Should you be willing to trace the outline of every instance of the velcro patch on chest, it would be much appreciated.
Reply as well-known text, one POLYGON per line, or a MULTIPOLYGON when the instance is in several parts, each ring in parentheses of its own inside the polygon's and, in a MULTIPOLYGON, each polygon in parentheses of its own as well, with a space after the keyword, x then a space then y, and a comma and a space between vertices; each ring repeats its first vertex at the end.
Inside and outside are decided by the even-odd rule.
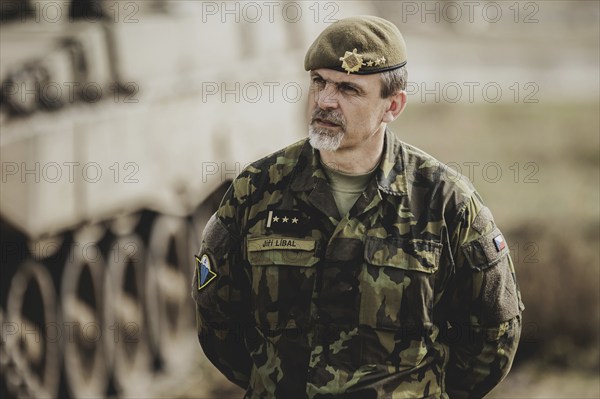
POLYGON ((315 249, 315 241, 311 239, 285 238, 275 237, 277 238, 253 238, 248 240, 248 249, 250 252, 272 250, 290 250, 311 251, 315 249))
POLYGON ((299 233, 305 230, 308 225, 308 218, 302 214, 302 212, 294 210, 274 210, 268 212, 266 224, 266 227, 273 232, 292 233, 299 233))

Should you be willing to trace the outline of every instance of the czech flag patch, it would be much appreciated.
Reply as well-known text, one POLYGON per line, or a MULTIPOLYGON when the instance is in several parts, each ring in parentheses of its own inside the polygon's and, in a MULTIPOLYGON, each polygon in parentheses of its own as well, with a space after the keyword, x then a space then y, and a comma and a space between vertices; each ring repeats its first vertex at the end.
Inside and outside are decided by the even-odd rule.
POLYGON ((498 253, 506 247, 506 244, 502 234, 500 234, 494 238, 493 241, 497 251, 498 253))
POLYGON ((207 286, 212 280, 217 277, 217 274, 211 270, 211 265, 210 260, 207 254, 203 254, 201 258, 195 255, 197 269, 198 279, 198 290, 200 290, 207 286))

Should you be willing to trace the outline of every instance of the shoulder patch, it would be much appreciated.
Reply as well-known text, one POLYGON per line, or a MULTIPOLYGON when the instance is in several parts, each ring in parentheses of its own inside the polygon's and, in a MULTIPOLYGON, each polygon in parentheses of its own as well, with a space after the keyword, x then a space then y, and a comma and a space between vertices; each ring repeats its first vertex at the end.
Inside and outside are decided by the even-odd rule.
POLYGON ((200 290, 207 286, 210 282, 214 280, 217 276, 215 272, 211 270, 211 263, 209 258, 206 253, 200 258, 195 255, 197 269, 198 281, 198 290, 200 290))

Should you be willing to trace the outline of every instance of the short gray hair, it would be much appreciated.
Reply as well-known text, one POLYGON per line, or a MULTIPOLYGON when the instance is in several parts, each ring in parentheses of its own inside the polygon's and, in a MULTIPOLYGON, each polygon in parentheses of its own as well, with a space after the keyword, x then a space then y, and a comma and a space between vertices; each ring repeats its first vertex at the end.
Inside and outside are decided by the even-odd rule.
POLYGON ((380 96, 383 98, 387 98, 394 94, 398 91, 406 91, 408 73, 405 65, 401 67, 393 70, 387 71, 381 73, 381 80, 382 84, 380 96))

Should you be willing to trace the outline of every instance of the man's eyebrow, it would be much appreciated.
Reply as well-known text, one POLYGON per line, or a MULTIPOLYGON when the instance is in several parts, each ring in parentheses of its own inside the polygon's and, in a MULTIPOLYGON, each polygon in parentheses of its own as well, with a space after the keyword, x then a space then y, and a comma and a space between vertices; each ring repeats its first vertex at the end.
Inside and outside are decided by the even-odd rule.
POLYGON ((335 83, 334 84, 338 87, 342 86, 340 85, 345 85, 356 89, 361 92, 363 92, 366 90, 359 84, 354 82, 346 81, 343 80, 338 82, 334 82, 326 79, 323 77, 318 73, 314 71, 310 71, 310 76, 313 77, 317 76, 324 80, 327 82, 335 83))

